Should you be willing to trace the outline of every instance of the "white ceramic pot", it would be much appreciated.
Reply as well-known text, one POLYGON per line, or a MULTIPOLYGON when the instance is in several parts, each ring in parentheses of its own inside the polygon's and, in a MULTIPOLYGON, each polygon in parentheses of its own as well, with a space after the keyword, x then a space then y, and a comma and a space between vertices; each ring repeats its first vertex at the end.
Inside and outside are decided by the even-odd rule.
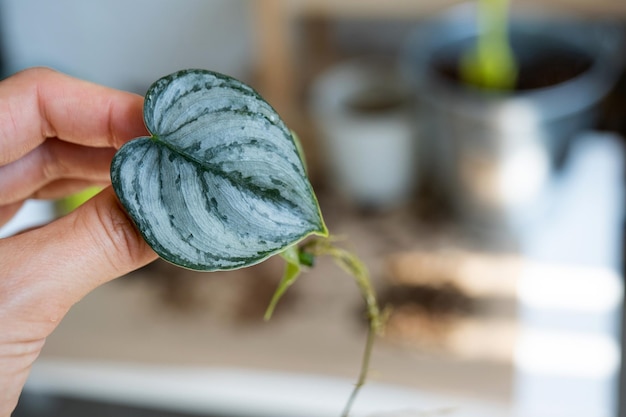
POLYGON ((373 209, 388 209, 403 203, 409 199, 416 182, 416 130, 407 88, 394 70, 384 63, 370 59, 359 59, 341 63, 331 68, 321 75, 314 84, 312 98, 312 111, 322 142, 329 179, 341 195, 358 207, 373 209))
POLYGON ((608 23, 562 17, 558 19, 513 14, 510 24, 510 38, 520 69, 520 79, 533 79, 532 85, 519 86, 513 91, 488 91, 470 86, 449 74, 480 31, 473 6, 465 3, 419 25, 408 40, 404 57, 404 72, 414 85, 425 130, 423 155, 430 181, 437 184, 443 195, 457 211, 464 224, 488 228, 506 223, 506 217, 517 216, 530 210, 542 196, 546 187, 564 164, 573 139, 581 132, 593 127, 599 103, 614 84, 624 62, 621 53, 623 34, 621 28, 608 23), (546 81, 554 70, 570 72, 558 80, 546 81))

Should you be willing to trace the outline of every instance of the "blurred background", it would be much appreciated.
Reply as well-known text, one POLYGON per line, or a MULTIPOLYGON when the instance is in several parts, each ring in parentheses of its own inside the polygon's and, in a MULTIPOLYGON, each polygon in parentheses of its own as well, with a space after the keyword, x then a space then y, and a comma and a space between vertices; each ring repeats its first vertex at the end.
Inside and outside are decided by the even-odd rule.
MULTIPOLYGON (((626 3, 616 0, 561 0, 460 2, 448 0, 110 0, 106 2, 23 0, 0 0, 1 73, 6 76, 29 66, 44 65, 93 82, 143 94, 158 77, 183 68, 205 68, 232 75, 252 85, 273 105, 302 140, 311 178, 330 230, 367 263, 382 304, 391 308, 387 328, 375 346, 370 381, 355 404, 355 416, 626 416, 626 387, 622 386, 623 267, 624 139, 626 132, 626 3)), ((282 273, 281 260, 272 259, 258 266, 234 272, 192 273, 159 261, 99 288, 75 306, 47 342, 14 416, 338 416, 358 373, 367 327, 355 283, 323 258, 289 290, 270 323, 261 318, 282 273)), ((3 237, 63 214, 59 202, 30 202, 0 233, 3 237)))

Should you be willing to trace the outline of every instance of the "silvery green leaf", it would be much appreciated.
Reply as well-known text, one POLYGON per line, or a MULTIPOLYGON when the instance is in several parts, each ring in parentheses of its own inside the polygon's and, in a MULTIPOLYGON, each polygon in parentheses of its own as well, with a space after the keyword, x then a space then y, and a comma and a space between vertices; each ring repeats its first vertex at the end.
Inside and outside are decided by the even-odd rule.
POLYGON ((316 198, 309 182, 298 150, 291 133, 273 109, 250 87, 228 76, 204 70, 183 70, 160 79, 151 86, 146 95, 144 107, 145 124, 152 136, 138 138, 127 143, 115 155, 111 168, 112 184, 121 202, 149 245, 163 258, 177 265, 198 270, 228 270, 255 264, 312 234, 328 235, 316 198))

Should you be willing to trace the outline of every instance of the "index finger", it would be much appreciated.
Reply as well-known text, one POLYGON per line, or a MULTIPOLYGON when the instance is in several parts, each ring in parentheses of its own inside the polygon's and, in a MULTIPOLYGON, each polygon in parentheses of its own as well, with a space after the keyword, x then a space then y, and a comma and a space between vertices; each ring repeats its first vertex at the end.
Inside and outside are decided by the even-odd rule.
POLYGON ((18 73, 0 82, 0 165, 16 160, 38 146, 47 138, 54 137, 77 144, 98 147, 111 147, 118 148, 130 139, 147 134, 142 117, 143 98, 138 95, 102 86, 68 76, 47 68, 32 68, 18 73))

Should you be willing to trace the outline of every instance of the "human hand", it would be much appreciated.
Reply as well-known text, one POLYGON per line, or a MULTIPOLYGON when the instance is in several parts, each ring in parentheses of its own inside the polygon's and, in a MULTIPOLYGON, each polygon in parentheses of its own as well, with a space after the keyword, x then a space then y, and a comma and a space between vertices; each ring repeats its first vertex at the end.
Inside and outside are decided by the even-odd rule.
MULTIPOLYGON (((156 255, 145 243, 124 212, 111 188, 108 188, 68 215, 42 227, 0 240, 0 417, 8 417, 14 409, 31 367, 41 350, 47 336, 53 331, 72 305, 98 286, 155 260, 156 255)), ((0 225, 6 223, 27 198, 58 198, 77 191, 89 185, 106 185, 110 184, 109 167, 115 150, 130 139, 147 134, 142 117, 143 100, 140 96, 107 88, 78 80, 45 68, 36 68, 21 72, 0 82, 0 225)))

